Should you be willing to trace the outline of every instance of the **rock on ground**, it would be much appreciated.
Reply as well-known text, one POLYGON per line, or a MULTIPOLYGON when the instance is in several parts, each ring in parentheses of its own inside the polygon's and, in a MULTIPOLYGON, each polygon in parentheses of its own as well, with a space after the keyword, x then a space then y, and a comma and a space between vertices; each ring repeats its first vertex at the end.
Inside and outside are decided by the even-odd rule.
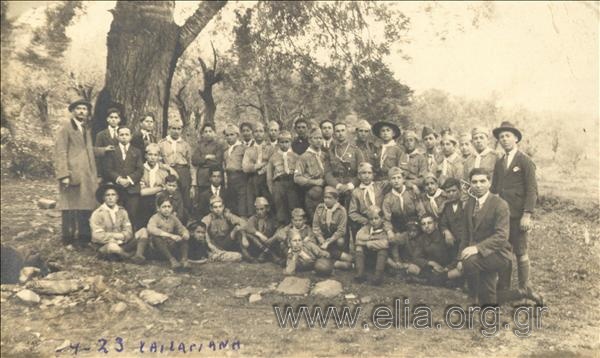
POLYGON ((113 313, 120 313, 126 310, 128 305, 123 302, 118 302, 112 306, 110 311, 113 313))
POLYGON ((55 200, 45 199, 46 198, 42 198, 37 201, 37 203, 38 207, 42 209, 51 209, 55 208, 57 203, 56 202, 55 200))
POLYGON ((31 278, 36 276, 40 273, 40 269, 36 267, 26 266, 28 267, 23 267, 20 272, 19 281, 21 283, 25 283, 31 279, 31 278))
POLYGON ((316 284, 312 291, 312 295, 319 295, 324 297, 331 298, 340 295, 343 291, 342 284, 338 281, 329 279, 329 280, 322 281, 316 284))
POLYGON ((27 286, 31 289, 41 294, 56 295, 63 295, 71 293, 79 290, 85 287, 81 281, 74 279, 70 280, 41 280, 33 281, 29 282, 27 286))
POLYGON ((258 294, 262 291, 260 290, 262 289, 254 287, 248 286, 247 287, 240 289, 236 289, 234 292, 234 297, 239 298, 244 298, 249 296, 250 295, 254 294, 258 294))
POLYGON ((260 293, 253 293, 255 294, 251 294, 249 298, 249 303, 254 303, 259 301, 262 300, 262 295, 261 297, 260 293))
POLYGON ((141 299, 145 301, 147 303, 154 306, 160 304, 164 302, 169 298, 167 295, 151 290, 142 290, 139 295, 141 299))
POLYGON ((304 295, 308 293, 310 285, 310 280, 305 278, 291 277, 286 277, 278 286, 276 290, 278 292, 287 295, 304 295))
POLYGON ((41 299, 39 295, 32 291, 27 289, 26 289, 19 291, 16 295, 16 297, 20 299, 22 303, 33 305, 40 303, 41 299))

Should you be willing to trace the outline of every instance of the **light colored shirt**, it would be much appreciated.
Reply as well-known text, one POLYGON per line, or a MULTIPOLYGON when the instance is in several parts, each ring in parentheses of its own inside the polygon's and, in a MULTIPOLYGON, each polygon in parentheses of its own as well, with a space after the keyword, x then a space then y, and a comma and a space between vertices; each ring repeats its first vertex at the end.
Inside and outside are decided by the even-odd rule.
POLYGON ((162 160, 167 164, 171 166, 178 165, 191 165, 191 149, 188 143, 181 138, 175 140, 168 136, 158 142, 161 152, 162 160))

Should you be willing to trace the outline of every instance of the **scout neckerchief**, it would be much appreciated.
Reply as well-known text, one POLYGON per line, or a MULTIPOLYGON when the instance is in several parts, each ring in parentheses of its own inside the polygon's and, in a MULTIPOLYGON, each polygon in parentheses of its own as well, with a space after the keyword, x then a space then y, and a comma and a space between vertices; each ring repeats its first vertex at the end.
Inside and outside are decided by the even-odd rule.
POLYGON ((370 239, 372 239, 372 235, 376 234, 381 233, 384 231, 383 228, 375 229, 372 227, 370 227, 370 237, 371 235, 370 239))
POLYGON ((313 153, 315 156, 317 160, 319 166, 322 171, 324 172, 324 167, 323 163, 321 159, 321 152, 320 148, 318 151, 315 150, 311 147, 310 146, 307 150, 307 152, 313 153))
POLYGON ((383 167, 383 165, 386 158, 386 150, 388 147, 392 147, 396 145, 395 141, 394 140, 390 140, 388 143, 382 144, 381 148, 380 167, 384 168, 383 167))
POLYGON ((156 179, 159 168, 159 164, 155 163, 154 167, 150 167, 150 166, 147 161, 145 164, 144 162, 144 168, 148 170, 149 176, 149 180, 148 184, 150 188, 154 187, 156 183, 156 179))
POLYGON ((106 203, 103 203, 102 205, 105 210, 107 210, 112 221, 113 225, 116 225, 117 221, 116 215, 119 208, 118 205, 115 205, 114 208, 111 209, 106 203))
POLYGON ((169 134, 166 138, 169 143, 170 143, 173 154, 175 154, 177 151, 177 144, 178 142, 182 142, 182 138, 180 136, 177 140, 173 139, 169 134))
POLYGON ((235 147, 242 144, 238 138, 235 143, 229 146, 227 150, 228 155, 228 159, 231 156, 233 151, 235 147))
POLYGON ((257 158, 256 163, 258 164, 262 163, 263 159, 263 147, 265 143, 264 142, 260 143, 260 144, 255 141, 254 144, 255 147, 256 145, 257 154, 257 158))
POLYGON ((333 151, 335 156, 336 157, 342 162, 344 162, 343 158, 346 154, 349 148, 350 143, 347 140, 346 142, 346 146, 341 156, 339 155, 338 154, 337 150, 338 146, 337 145, 333 147, 333 151))
POLYGON ((480 168, 482 157, 490 153, 491 151, 492 150, 488 147, 487 147, 480 153, 475 152, 475 157, 474 168, 480 168))
POLYGON ((433 213, 437 218, 438 216, 438 212, 439 208, 437 204, 435 199, 439 197, 443 192, 442 190, 438 188, 434 194, 435 195, 430 196, 430 195, 426 193, 426 196, 429 200, 430 205, 433 211, 433 213))
POLYGON ((333 215, 334 213, 340 206, 338 202, 337 201, 331 209, 330 209, 325 206, 326 213, 325 222, 328 228, 332 225, 333 221, 333 215))
POLYGON ((445 156, 442 163, 442 170, 441 174, 444 176, 447 176, 450 164, 450 163, 454 161, 454 160, 458 155, 457 151, 456 153, 455 151, 454 153, 447 157, 445 156))
POLYGON ((399 192, 395 190, 397 189, 392 189, 392 193, 399 198, 400 203, 401 211, 404 212, 404 208, 403 193, 405 192, 405 188, 406 188, 403 184, 402 190, 399 192))
POLYGON ((367 208, 371 206, 376 204, 375 199, 375 195, 373 183, 368 184, 370 185, 363 184, 361 183, 359 187, 363 190, 363 198, 365 202, 366 204, 367 202, 367 208))
POLYGON ((281 151, 281 148, 280 150, 283 160, 284 171, 286 175, 290 174, 290 170, 289 166, 288 155, 289 154, 292 152, 291 148, 286 151, 281 151))

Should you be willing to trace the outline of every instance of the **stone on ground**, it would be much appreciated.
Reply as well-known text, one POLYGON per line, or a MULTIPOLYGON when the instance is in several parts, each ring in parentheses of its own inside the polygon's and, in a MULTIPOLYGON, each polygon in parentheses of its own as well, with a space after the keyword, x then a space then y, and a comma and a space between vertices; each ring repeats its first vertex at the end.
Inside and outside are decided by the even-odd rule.
POLYGON ((52 209, 56 207, 56 202, 57 201, 48 199, 42 198, 37 201, 37 203, 38 207, 42 209, 52 209))
POLYGON ((39 295, 32 291, 27 289, 26 289, 19 291, 16 295, 16 297, 20 299, 20 301, 26 304, 31 305, 35 305, 39 303, 40 303, 41 299, 39 295))
POLYGON ((262 300, 262 295, 261 297, 260 293, 254 293, 250 295, 249 299, 249 303, 254 303, 259 301, 262 300))
POLYGON ((312 295, 317 295, 322 296, 327 298, 331 298, 340 295, 343 291, 342 285, 339 281, 328 279, 329 280, 322 281, 316 284, 312 291, 312 295))
POLYGON ((234 290, 234 297, 239 298, 244 298, 249 296, 253 294, 259 294, 261 291, 261 289, 256 287, 247 286, 247 287, 239 289, 234 290))
POLYGON ((305 278, 293 277, 286 277, 278 286, 276 290, 279 293, 287 295, 304 295, 308 293, 310 285, 310 280, 305 278))
POLYGON ((154 305, 158 305, 164 302, 169 298, 167 295, 151 290, 144 290, 140 292, 139 297, 147 303, 154 306, 154 305))
POLYGON ((113 313, 120 313, 126 310, 128 305, 123 302, 118 302, 112 306, 110 311, 113 313))
POLYGON ((55 295, 63 295, 71 293, 79 290, 83 288, 84 286, 82 282, 78 280, 74 279, 68 280, 42 280, 32 281, 27 284, 27 287, 40 294, 55 295))
POLYGON ((23 284, 30 280, 32 278, 39 275, 40 271, 40 269, 36 267, 26 266, 28 267, 23 267, 20 272, 19 278, 19 282, 23 284))

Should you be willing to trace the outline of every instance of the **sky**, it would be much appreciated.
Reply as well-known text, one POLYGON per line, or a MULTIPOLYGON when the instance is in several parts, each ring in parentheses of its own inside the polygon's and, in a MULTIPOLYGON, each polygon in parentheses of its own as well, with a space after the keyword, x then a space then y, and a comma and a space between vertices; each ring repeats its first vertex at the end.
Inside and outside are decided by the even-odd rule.
MULTIPOLYGON (((474 11, 482 7, 480 2, 443 2, 437 3, 403 2, 390 4, 411 17, 411 27, 407 38, 410 42, 396 45, 388 61, 397 78, 415 90, 416 94, 431 88, 440 89, 452 94, 473 99, 484 99, 495 97, 501 105, 520 106, 535 111, 554 111, 576 113, 595 119, 599 118, 599 76, 600 53, 599 48, 600 12, 598 2, 494 2, 485 6, 487 17, 481 18, 477 27, 473 26, 474 11)), ((101 70, 106 63, 87 63, 92 59, 104 58, 106 52, 105 39, 112 18, 108 10, 114 6, 114 2, 89 2, 87 15, 67 32, 73 39, 70 58, 79 62, 77 66, 96 66, 101 70), (86 57, 77 55, 86 52, 86 57)), ((20 17, 20 21, 28 22, 36 8, 44 8, 48 3, 41 1, 10 1, 8 17, 20 17)), ((176 2, 176 20, 179 24, 195 7, 197 2, 176 2)), ((201 35, 197 41, 207 42, 209 37, 201 35)))

